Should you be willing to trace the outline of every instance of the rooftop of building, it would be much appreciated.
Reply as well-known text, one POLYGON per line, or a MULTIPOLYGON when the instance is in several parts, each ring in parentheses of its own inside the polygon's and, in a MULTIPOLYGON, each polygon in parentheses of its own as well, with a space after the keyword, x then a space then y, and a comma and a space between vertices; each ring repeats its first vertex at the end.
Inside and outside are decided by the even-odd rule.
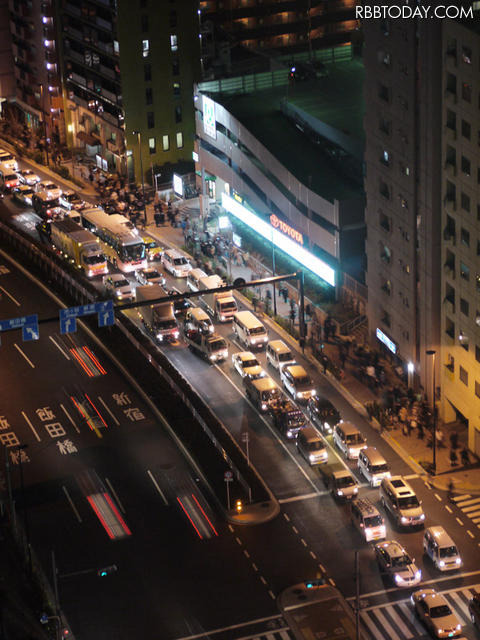
POLYGON ((285 99, 312 118, 333 128, 357 144, 364 145, 363 118, 364 111, 363 88, 364 67, 360 59, 354 58, 349 60, 326 64, 327 75, 309 80, 295 80, 292 84, 257 91, 246 94, 216 94, 211 97, 221 104, 240 122, 302 183, 330 202, 357 197, 363 192, 361 175, 355 180, 351 178, 352 172, 347 169, 349 165, 341 151, 337 153, 335 146, 316 136, 310 136, 296 126, 280 109, 281 101, 285 99))

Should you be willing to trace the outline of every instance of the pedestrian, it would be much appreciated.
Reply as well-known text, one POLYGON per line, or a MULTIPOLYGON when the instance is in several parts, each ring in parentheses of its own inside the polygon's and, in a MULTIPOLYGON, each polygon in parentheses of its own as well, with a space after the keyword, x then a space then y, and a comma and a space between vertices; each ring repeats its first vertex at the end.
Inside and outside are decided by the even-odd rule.
POLYGON ((322 357, 323 372, 326 376, 328 365, 328 357, 324 354, 322 357))
POLYGON ((451 448, 456 450, 458 447, 458 434, 455 430, 451 432, 450 436, 450 440, 451 448))
POLYGON ((462 449, 460 453, 461 457, 461 461, 463 466, 466 466, 470 464, 469 456, 469 452, 467 446, 465 445, 462 449))
POLYGON ((288 299, 288 291, 287 287, 283 287, 280 292, 281 296, 283 297, 284 303, 287 303, 288 299))
POLYGON ((451 501, 453 498, 454 483, 452 478, 450 478, 447 486, 448 490, 448 499, 451 501))
POLYGON ((308 304, 306 305, 305 306, 305 313, 308 318, 311 318, 312 314, 312 311, 311 306, 312 305, 308 304))
POLYGON ((445 447, 444 440, 444 436, 443 431, 439 428, 435 430, 435 434, 436 442, 438 448, 442 448, 445 447))
POLYGON ((458 463, 456 450, 455 449, 451 449, 449 459, 450 457, 450 465, 453 467, 457 465, 458 463))
POLYGON ((424 435, 423 423, 421 422, 418 423, 417 434, 417 438, 423 441, 424 435))
POLYGON ((94 176, 91 170, 89 173, 89 180, 91 184, 92 184, 94 180, 94 176))

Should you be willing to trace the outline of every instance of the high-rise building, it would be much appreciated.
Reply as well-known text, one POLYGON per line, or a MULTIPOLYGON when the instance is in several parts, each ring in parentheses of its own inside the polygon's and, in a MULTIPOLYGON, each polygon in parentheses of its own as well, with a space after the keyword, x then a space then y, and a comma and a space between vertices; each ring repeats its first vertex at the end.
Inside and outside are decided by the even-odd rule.
POLYGON ((441 388, 441 412, 446 421, 459 419, 469 426, 469 448, 480 455, 480 147, 479 78, 480 56, 480 31, 477 19, 444 20, 441 56, 444 66, 442 76, 442 148, 441 219, 442 241, 441 268, 438 272, 441 288, 441 304, 439 308, 441 323, 441 341, 437 355, 440 365, 440 374, 436 382, 441 388))
POLYGON ((409 367, 411 384, 415 373, 417 383, 426 388, 426 373, 429 361, 426 351, 437 348, 440 343, 440 295, 441 185, 442 160, 441 153, 442 113, 441 68, 441 22, 434 20, 372 20, 363 20, 366 112, 364 121, 366 141, 365 190, 366 194, 368 317, 372 341, 396 356, 399 364, 409 367))

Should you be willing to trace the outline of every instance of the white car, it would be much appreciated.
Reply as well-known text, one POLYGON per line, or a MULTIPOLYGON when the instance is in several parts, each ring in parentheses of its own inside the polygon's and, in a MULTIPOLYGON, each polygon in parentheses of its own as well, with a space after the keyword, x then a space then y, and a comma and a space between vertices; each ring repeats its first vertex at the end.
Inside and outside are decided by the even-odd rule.
POLYGON ((254 379, 267 376, 254 354, 245 350, 244 352, 239 352, 232 354, 232 364, 235 370, 239 373, 242 378, 248 377, 254 379))
POLYGON ((412 594, 411 599, 415 612, 419 618, 435 638, 447 638, 456 637, 462 633, 462 626, 459 620, 451 608, 444 596, 429 588, 417 591, 412 594))
POLYGON ((136 271, 135 276, 138 282, 142 285, 150 285, 157 284, 164 285, 166 281, 164 275, 159 272, 155 267, 149 267, 144 269, 140 269, 136 271))
POLYGON ((86 207, 86 203, 79 197, 77 193, 72 190, 64 190, 59 198, 59 204, 68 210, 80 210, 86 207))
POLYGON ((36 185, 42 179, 30 169, 25 169, 17 171, 18 178, 21 184, 25 184, 31 186, 36 185))
POLYGON ((35 189, 36 193, 45 192, 49 200, 54 199, 58 199, 62 194, 62 190, 55 184, 49 180, 45 180, 37 183, 35 189))
POLYGON ((130 282, 121 274, 112 274, 110 275, 104 276, 103 281, 106 293, 114 297, 120 301, 133 300, 134 296, 133 289, 130 282))
POLYGON ((284 366, 282 366, 280 376, 283 387, 289 392, 292 397, 298 401, 306 401, 317 394, 314 383, 303 366, 297 364, 284 366))
POLYGON ((358 459, 359 452, 367 447, 366 440, 357 428, 350 422, 341 420, 340 422, 336 424, 333 430, 333 440, 335 445, 344 455, 348 459, 358 459))
POLYGON ((12 193, 13 197, 16 201, 28 206, 32 206, 32 200, 33 190, 29 185, 25 184, 21 184, 20 186, 13 188, 12 193))
POLYGON ((405 548, 398 542, 394 540, 388 540, 376 544, 374 548, 377 561, 381 572, 390 576, 394 584, 398 587, 404 588, 418 585, 422 577, 421 571, 415 564, 415 560, 411 559, 405 548))

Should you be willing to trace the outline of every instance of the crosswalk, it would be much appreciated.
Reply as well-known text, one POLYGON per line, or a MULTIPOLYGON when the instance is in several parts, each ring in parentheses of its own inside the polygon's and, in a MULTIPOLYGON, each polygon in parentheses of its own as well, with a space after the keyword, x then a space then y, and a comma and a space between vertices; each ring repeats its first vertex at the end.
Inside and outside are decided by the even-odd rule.
POLYGON ((473 497, 467 493, 463 495, 453 497, 452 500, 459 509, 463 512, 465 516, 469 518, 474 525, 480 528, 480 496, 473 497))
POLYGON ((295 637, 289 629, 285 629, 283 630, 265 632, 259 635, 255 635, 243 636, 241 638, 237 638, 234 640, 295 640, 295 637))
MULTIPOLYGON (((429 637, 427 632, 416 616, 409 599, 403 601, 362 609, 360 616, 364 634, 367 640, 408 640, 429 637)), ((475 591, 480 591, 480 584, 467 588, 461 588, 443 593, 449 604, 463 625, 470 623, 470 618, 468 610, 468 602, 475 591)))

